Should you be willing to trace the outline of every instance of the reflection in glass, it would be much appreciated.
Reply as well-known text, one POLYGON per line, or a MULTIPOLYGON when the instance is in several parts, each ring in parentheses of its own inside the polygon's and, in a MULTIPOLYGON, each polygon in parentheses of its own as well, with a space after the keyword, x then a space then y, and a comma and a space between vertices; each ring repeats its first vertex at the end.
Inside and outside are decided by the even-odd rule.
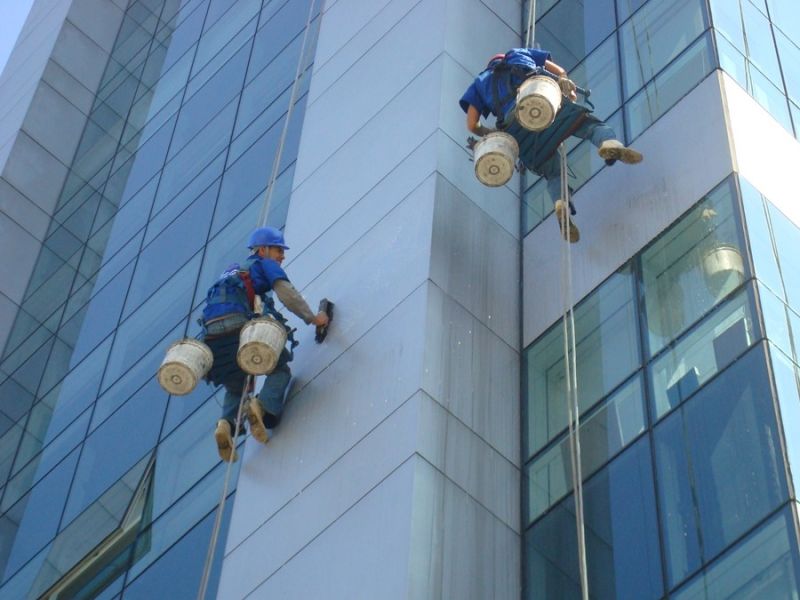
MULTIPOLYGON (((578 305, 575 311, 578 393, 581 410, 589 408, 633 372, 640 364, 635 300, 632 275, 628 267, 613 275, 596 291, 578 305)), ((525 404, 527 419, 525 456, 531 456, 567 427, 565 390, 563 328, 560 322, 525 351, 527 385, 525 404)))
MULTIPOLYGON (((582 471, 584 479, 589 477, 618 452, 645 430, 647 424, 641 376, 637 376, 612 395, 596 410, 581 421, 580 428, 582 471)), ((526 524, 534 520, 556 502, 572 490, 572 475, 569 440, 566 434, 563 439, 527 466, 528 496, 526 524)))
POLYGON ((538 20, 536 26, 536 41, 543 48, 551 52, 554 61, 569 71, 615 29, 614 4, 612 0, 595 0, 591 2, 585 2, 581 0, 561 0, 546 15, 538 20))
MULTIPOLYGON (((663 591, 649 438, 644 438, 629 448, 584 485, 586 546, 589 586, 592 598, 615 600, 642 600, 661 597, 663 591)), ((574 507, 574 496, 569 496, 529 529, 526 535, 526 598, 537 599, 580 599, 574 507)))
POLYGON ((653 243, 641 256, 642 271, 650 355, 654 355, 746 279, 746 271, 734 209, 735 187, 730 178, 716 188, 653 243))
POLYGON ((797 599, 798 579, 796 557, 798 552, 792 515, 788 507, 720 558, 684 587, 670 596, 673 600, 758 599, 797 599))
POLYGON ((651 0, 619 29, 620 41, 620 55, 623 66, 623 79, 626 99, 631 96, 670 62, 681 54, 707 27, 707 18, 705 14, 705 3, 701 0, 651 0))
POLYGON ((754 301, 752 287, 748 287, 715 311, 686 336, 652 363, 650 367, 653 403, 655 416, 659 418, 682 402, 739 356, 753 343, 761 337, 753 312, 754 301))
POLYGON ((764 344, 746 354, 654 430, 655 450, 663 532, 669 584, 675 585, 694 570, 711 559, 788 498, 775 414, 771 397, 764 344))

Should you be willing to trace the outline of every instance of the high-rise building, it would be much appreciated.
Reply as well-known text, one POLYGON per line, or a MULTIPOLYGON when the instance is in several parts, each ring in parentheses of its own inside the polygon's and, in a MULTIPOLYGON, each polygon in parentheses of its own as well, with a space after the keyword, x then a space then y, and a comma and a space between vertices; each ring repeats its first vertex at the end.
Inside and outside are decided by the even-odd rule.
POLYGON ((585 543, 589 593, 594 598, 798 598, 800 557, 794 473, 800 453, 800 271, 792 261, 800 242, 800 219, 792 178, 800 160, 800 16, 791 0, 36 0, 0 84, 0 598, 196 598, 204 575, 209 575, 208 598, 579 598, 581 580, 567 417, 563 315, 574 305, 585 543), (282 422, 266 446, 244 437, 230 472, 218 456, 212 434, 223 393, 202 383, 188 396, 168 396, 153 378, 166 349, 176 339, 195 336, 207 287, 228 264, 246 258, 248 233, 263 219, 286 232, 288 276, 313 306, 325 295, 336 303, 336 319, 323 345, 297 318, 296 382, 282 422), (646 157, 640 165, 605 165, 588 141, 566 143, 581 242, 570 246, 571 275, 544 181, 528 173, 494 189, 476 181, 458 99, 490 56, 523 44, 530 6, 536 11, 535 42, 590 90, 596 114, 646 157), (226 475, 231 476, 215 551, 207 562, 226 475))

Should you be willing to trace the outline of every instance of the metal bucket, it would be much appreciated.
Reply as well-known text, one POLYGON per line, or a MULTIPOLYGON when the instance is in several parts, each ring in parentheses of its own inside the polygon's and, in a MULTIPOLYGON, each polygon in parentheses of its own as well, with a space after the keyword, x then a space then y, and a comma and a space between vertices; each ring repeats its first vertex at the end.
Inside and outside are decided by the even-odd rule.
POLYGON ((287 333, 284 327, 274 319, 270 317, 262 317, 248 322, 241 330, 239 349, 237 353, 237 361, 241 369, 252 375, 262 375, 271 373, 274 369, 287 340, 287 333))
POLYGON ((516 117, 521 126, 528 130, 536 132, 541 131, 552 125, 562 102, 562 94, 558 83, 550 77, 540 75, 529 78, 521 84, 517 94, 516 107, 516 117))
POLYGON ((483 137, 474 147, 475 174, 479 181, 485 185, 492 187, 498 187, 506 184, 512 177, 519 152, 519 147, 515 139, 509 134, 502 132, 492 132, 483 137))
POLYGON ((740 251, 735 246, 726 244, 719 244, 704 253, 702 261, 705 283, 710 293, 718 299, 725 295, 744 281, 745 275, 743 261, 740 251))
POLYGON ((210 369, 213 363, 213 353, 204 343, 192 338, 187 338, 175 342, 169 347, 157 375, 159 383, 164 390, 173 395, 186 395, 193 391, 199 381, 210 369))

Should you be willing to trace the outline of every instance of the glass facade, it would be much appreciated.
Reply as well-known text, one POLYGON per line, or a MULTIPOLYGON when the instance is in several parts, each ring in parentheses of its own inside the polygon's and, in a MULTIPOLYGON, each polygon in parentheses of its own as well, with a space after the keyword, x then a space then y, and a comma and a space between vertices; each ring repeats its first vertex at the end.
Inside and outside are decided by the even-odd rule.
MULTIPOLYGON (((786 130, 800 138, 800 21, 795 1, 788 0, 624 0, 593 2, 589 8, 574 0, 537 3, 536 45, 552 52, 554 60, 568 70, 572 79, 591 90, 596 115, 610 124, 621 140, 631 143, 654 122, 716 68, 724 70, 754 97, 786 130)), ((544 180, 528 171, 523 179, 523 233, 527 233, 551 212, 552 206, 544 180)), ((572 138, 567 142, 571 171, 570 186, 577 190, 605 165, 589 142, 572 138)))
MULTIPOLYGON (((800 457, 800 377, 795 333, 800 326, 793 275, 800 231, 748 182, 731 175, 576 306, 576 336, 589 589, 595 598, 798 598, 798 546, 794 471, 800 457)), ((580 598, 572 483, 563 382, 563 335, 560 322, 524 350, 523 455, 525 462, 523 494, 525 598, 580 598)))
MULTIPOLYGON (((247 236, 256 222, 287 115, 295 72, 300 62, 304 75, 290 123, 268 218, 270 225, 284 226, 317 34, 320 5, 316 0, 130 0, 21 308, 0 359, 0 596, 14 598, 48 596, 117 598, 193 597, 197 591, 224 474, 211 435, 222 397, 203 384, 187 397, 167 397, 152 377, 170 341, 197 333, 196 316, 210 280, 244 251, 247 236), (304 56, 301 52, 307 23, 309 27, 304 56)), ((223 544, 219 545, 210 589, 215 590, 223 544)))

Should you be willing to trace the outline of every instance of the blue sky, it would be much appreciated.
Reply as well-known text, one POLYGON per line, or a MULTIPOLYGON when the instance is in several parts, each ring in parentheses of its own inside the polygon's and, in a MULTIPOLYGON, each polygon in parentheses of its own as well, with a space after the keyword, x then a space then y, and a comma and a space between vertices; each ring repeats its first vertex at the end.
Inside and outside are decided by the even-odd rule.
POLYGON ((0 0, 0 71, 1 73, 13 48, 21 29, 30 10, 33 0, 0 0))

